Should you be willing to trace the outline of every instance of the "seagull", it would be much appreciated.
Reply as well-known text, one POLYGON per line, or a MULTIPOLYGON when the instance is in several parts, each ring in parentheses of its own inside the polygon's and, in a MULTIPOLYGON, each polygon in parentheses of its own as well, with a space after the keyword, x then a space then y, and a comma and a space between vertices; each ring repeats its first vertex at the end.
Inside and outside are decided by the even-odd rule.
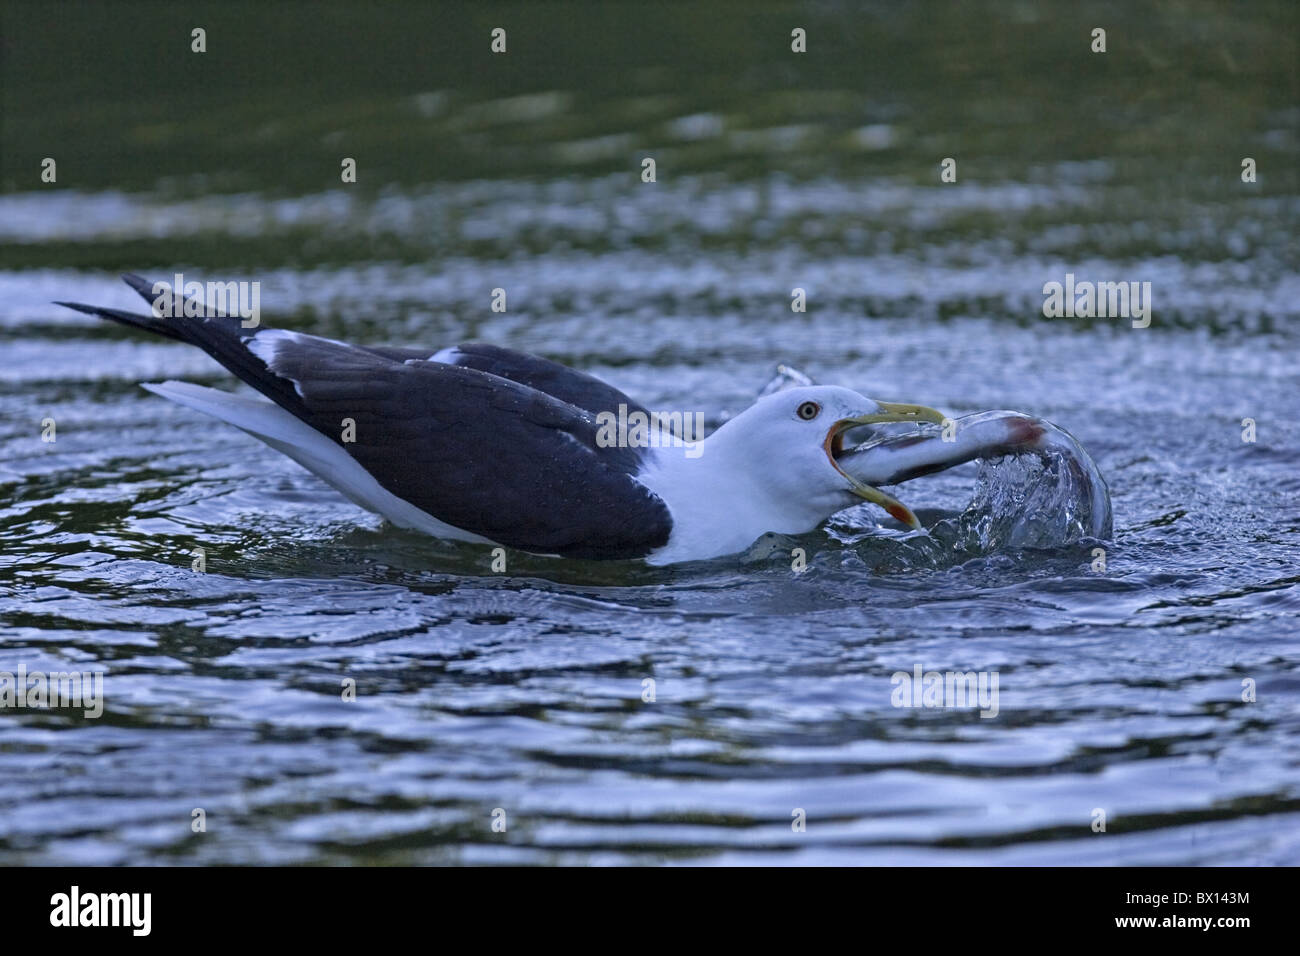
POLYGON ((152 393, 235 426, 291 458, 360 506, 398 525, 442 538, 503 546, 537 554, 587 559, 639 559, 656 566, 741 553, 766 533, 793 535, 811 531, 836 512, 868 500, 911 528, 922 528, 916 516, 897 499, 843 469, 846 434, 855 429, 899 422, 943 424, 945 415, 927 406, 878 401, 837 385, 801 385, 766 395, 697 442, 682 441, 677 433, 655 443, 606 440, 601 417, 617 410, 654 416, 621 391, 585 373, 541 357, 490 344, 472 343, 442 349, 360 346, 289 330, 246 326, 238 316, 214 314, 180 298, 165 284, 126 274, 123 279, 152 306, 150 315, 70 302, 56 304, 200 348, 261 395, 248 396, 173 380, 142 385, 152 393))

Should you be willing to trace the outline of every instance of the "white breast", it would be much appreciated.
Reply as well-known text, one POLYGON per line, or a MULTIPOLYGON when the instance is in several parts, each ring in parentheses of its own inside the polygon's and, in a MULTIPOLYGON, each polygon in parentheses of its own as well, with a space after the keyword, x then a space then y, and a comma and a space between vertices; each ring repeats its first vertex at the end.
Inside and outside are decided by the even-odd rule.
POLYGON ((751 462, 734 463, 720 446, 710 447, 706 439, 704 453, 692 459, 680 448, 651 449, 637 479, 661 498, 668 507, 674 520, 669 542, 646 557, 647 564, 662 565, 683 561, 701 560, 742 552, 765 533, 798 534, 815 528, 826 516, 815 510, 805 510, 790 502, 772 500, 771 491, 765 488, 751 462))

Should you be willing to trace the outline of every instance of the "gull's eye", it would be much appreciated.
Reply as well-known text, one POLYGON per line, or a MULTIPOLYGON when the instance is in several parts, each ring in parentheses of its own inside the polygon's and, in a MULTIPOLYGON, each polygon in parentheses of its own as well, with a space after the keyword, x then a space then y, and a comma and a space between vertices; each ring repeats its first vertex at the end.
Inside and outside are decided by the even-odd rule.
POLYGON ((821 410, 821 406, 817 403, 812 401, 806 401, 797 408, 797 414, 800 419, 805 420, 810 420, 815 419, 821 410))

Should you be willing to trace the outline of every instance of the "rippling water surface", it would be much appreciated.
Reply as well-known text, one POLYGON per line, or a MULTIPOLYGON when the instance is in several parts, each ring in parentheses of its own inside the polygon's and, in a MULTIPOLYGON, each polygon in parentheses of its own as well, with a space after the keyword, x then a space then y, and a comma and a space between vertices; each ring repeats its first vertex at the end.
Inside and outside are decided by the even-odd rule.
MULTIPOLYGON (((822 7, 806 18, 814 44, 802 63, 787 52, 790 16, 764 3, 747 19, 618 16, 583 6, 508 7, 438 28, 415 6, 304 27, 286 8, 213 8, 205 62, 184 50, 123 71, 114 61, 190 28, 151 6, 145 23, 99 21, 96 6, 7 15, 0 260, 0 670, 103 670, 104 716, 32 709, 0 711, 0 863, 513 862, 1278 864, 1300 862, 1300 285, 1296 10, 1262 3, 1226 22, 1222 7, 1187 2, 1154 30, 1117 5, 1048 20, 1031 5, 956 6, 940 17, 910 9, 822 7), (780 361, 883 399, 923 402, 958 416, 994 407, 1024 410, 1066 427, 1096 459, 1113 495, 1114 537, 1020 551, 975 538, 908 539, 863 506, 798 539, 765 542, 746 555, 665 569, 509 555, 506 573, 492 573, 490 551, 388 528, 258 441, 145 393, 137 383, 174 377, 230 388, 233 380, 203 354, 53 307, 54 298, 136 307, 117 271, 260 280, 263 323, 374 344, 488 341, 542 353, 603 377, 654 408, 702 410, 711 427, 747 406, 780 361), (1042 318, 1044 282, 1150 281, 1154 321, 1042 318), (893 707, 891 674, 916 669, 996 672, 999 712, 893 707), (512 17, 510 73, 486 53, 491 16, 512 17), (1107 61, 1089 59, 1085 21, 1100 11, 1113 23, 1107 61), (338 183, 339 156, 358 156, 358 184, 338 183), (43 156, 59 158, 58 184, 39 184, 43 156), (958 157, 958 183, 937 182, 943 156, 958 157), (1259 182, 1240 182, 1241 156, 1258 160, 1259 182), (658 183, 639 181, 644 155, 658 158, 658 183), (808 313, 791 313, 791 288, 807 289, 808 313), (489 310, 495 287, 508 292, 508 312, 489 310)), ((903 486, 898 494, 931 522, 954 516, 997 475, 974 464, 903 486)))

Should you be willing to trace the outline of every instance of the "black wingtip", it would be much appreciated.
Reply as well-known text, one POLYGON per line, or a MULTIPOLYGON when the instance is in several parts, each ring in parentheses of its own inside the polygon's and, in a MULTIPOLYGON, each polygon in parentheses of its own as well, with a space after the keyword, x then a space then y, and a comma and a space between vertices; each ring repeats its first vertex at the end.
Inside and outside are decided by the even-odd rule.
POLYGON ((59 305, 82 313, 94 315, 99 313, 99 309, 95 307, 80 303, 55 300, 53 304, 59 305))
POLYGON ((130 286, 135 291, 148 301, 152 302, 154 298, 153 288, 155 284, 137 274, 128 273, 121 276, 122 280, 130 286))
POLYGON ((55 301, 55 304, 83 313, 114 321, 127 326, 148 331, 166 338, 178 341, 187 341, 182 333, 182 327, 177 324, 171 324, 153 315, 142 315, 113 308, 89 305, 81 303, 65 301, 55 301))

